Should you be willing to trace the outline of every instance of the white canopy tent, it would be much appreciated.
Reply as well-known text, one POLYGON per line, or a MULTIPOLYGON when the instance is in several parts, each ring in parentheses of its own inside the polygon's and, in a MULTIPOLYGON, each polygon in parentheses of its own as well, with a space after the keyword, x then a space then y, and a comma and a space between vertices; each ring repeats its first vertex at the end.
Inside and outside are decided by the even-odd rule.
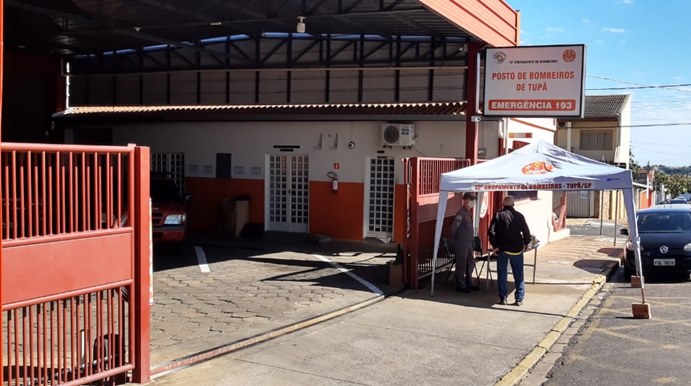
POLYGON ((482 193, 488 191, 576 190, 622 190, 629 226, 631 239, 634 245, 637 275, 642 276, 642 267, 640 257, 640 240, 636 223, 633 193, 633 184, 631 171, 596 161, 567 151, 545 141, 538 141, 506 155, 472 166, 441 174, 438 211, 436 221, 431 289, 433 295, 438 250, 449 193, 454 192, 474 191, 479 193, 478 202, 482 204, 482 193))

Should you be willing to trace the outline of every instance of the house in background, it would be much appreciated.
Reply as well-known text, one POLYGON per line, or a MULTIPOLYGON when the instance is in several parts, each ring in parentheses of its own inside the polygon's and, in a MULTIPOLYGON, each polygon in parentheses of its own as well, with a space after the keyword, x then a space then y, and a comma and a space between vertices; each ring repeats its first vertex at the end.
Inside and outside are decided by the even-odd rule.
POLYGON ((557 131, 554 143, 567 150, 593 159, 629 169, 631 110, 631 95, 586 95, 585 100, 584 118, 578 119, 559 119, 557 123, 557 131))
MULTIPOLYGON (((574 153, 606 163, 629 169, 630 155, 631 96, 627 94, 616 95, 585 95, 584 117, 580 119, 558 119, 555 142, 558 146, 574 153)), ((567 217, 585 217, 598 218, 602 216, 606 219, 621 219, 626 215, 619 192, 576 191, 567 193, 567 217)))

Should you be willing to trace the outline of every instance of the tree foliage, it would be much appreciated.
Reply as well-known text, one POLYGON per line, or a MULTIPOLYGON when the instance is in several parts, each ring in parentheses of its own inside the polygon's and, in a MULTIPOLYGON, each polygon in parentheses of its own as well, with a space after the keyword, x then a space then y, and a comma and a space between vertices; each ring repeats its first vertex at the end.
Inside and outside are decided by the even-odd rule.
MULTIPOLYGON (((657 165, 653 183, 658 187, 662 184, 664 185, 666 190, 673 197, 679 196, 681 194, 691 192, 691 166, 675 167, 661 165, 657 165)), ((635 174, 644 168, 636 162, 633 152, 630 149, 629 154, 629 160, 630 168, 635 174)))
POLYGON ((687 175, 679 174, 669 174, 661 172, 657 172, 655 175, 655 185, 664 184, 666 190, 670 193, 673 198, 683 193, 691 191, 691 176, 687 175))
POLYGON ((665 173, 669 175, 684 175, 686 176, 691 175, 691 166, 674 167, 661 165, 656 166, 657 170, 665 173))
POLYGON ((630 171, 631 169, 635 176, 635 174, 639 173, 641 167, 637 162, 631 149, 629 149, 629 165, 630 171))

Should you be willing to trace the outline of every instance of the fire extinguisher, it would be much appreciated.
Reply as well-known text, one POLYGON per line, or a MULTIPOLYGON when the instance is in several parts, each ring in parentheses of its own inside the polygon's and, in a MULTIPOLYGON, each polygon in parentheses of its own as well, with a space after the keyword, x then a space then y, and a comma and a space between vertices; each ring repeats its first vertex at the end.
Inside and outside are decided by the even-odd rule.
POLYGON ((331 180, 331 189, 334 193, 338 191, 338 177, 336 173, 332 171, 331 171, 327 173, 327 178, 328 176, 331 180))

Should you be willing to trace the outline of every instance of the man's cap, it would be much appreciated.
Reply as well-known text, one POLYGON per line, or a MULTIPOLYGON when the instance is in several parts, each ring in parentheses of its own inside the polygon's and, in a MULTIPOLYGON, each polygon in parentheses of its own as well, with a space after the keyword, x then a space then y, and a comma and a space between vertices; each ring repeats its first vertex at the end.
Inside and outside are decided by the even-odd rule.
POLYGON ((467 200, 476 200, 476 196, 474 193, 470 192, 465 192, 462 197, 462 199, 467 200))

